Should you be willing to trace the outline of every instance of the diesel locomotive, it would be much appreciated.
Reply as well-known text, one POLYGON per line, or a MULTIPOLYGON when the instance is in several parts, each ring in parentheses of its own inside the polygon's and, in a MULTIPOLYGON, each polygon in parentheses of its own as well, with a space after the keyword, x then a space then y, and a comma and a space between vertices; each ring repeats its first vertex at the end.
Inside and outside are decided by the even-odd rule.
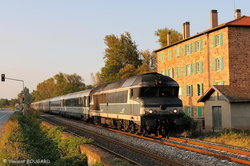
POLYGON ((174 130, 177 126, 182 125, 182 119, 183 115, 182 108, 182 101, 178 98, 179 84, 171 78, 157 73, 148 73, 130 77, 117 81, 100 85, 90 90, 86 90, 61 96, 32 103, 31 106, 33 109, 42 110, 45 112, 57 113, 63 116, 72 117, 78 117, 86 121, 91 122, 97 125, 102 125, 133 133, 140 133, 145 136, 152 133, 156 135, 162 135, 163 138, 168 135, 170 130, 174 130))

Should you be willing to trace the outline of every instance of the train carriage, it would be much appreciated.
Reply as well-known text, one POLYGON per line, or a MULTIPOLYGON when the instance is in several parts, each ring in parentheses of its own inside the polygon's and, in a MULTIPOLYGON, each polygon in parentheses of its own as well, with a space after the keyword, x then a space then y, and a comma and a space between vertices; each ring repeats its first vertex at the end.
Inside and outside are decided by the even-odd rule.
POLYGON ((89 109, 89 102, 90 98, 89 98, 91 90, 89 88, 88 90, 84 90, 79 92, 72 93, 67 95, 64 95, 63 98, 61 98, 62 107, 60 109, 60 114, 64 116, 80 118, 80 119, 84 118, 86 120, 88 119, 89 109))
POLYGON ((63 98, 63 96, 60 96, 56 97, 49 99, 49 112, 55 114, 59 114, 60 113, 60 109, 62 106, 61 102, 63 98))
POLYGON ((175 130, 175 127, 182 124, 182 119, 183 115, 182 108, 182 102, 178 97, 179 85, 172 78, 156 73, 149 73, 145 74, 134 76, 113 82, 104 84, 92 89, 86 90, 65 95, 37 102, 31 104, 34 109, 39 109, 44 111, 58 114, 69 117, 76 117, 99 125, 103 125, 135 133, 142 133, 145 135, 152 133, 159 134, 163 136, 168 135, 170 130, 175 130))

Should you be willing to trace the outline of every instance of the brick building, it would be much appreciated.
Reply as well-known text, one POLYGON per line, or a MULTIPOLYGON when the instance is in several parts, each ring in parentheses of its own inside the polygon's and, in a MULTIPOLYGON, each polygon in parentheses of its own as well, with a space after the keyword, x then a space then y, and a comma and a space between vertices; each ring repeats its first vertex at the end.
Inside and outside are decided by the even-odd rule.
POLYGON ((216 10, 212 10, 210 14, 210 29, 204 31, 193 36, 190 36, 190 26, 189 22, 183 23, 183 40, 176 43, 171 43, 171 34, 168 35, 168 46, 153 51, 157 54, 158 72, 173 78, 180 84, 180 91, 179 95, 183 102, 183 109, 186 114, 195 119, 204 119, 204 103, 197 103, 198 99, 213 85, 231 85, 232 87, 241 86, 250 86, 250 17, 246 16, 241 16, 240 10, 238 8, 235 13, 235 19, 229 22, 219 25, 218 24, 218 15, 216 10))

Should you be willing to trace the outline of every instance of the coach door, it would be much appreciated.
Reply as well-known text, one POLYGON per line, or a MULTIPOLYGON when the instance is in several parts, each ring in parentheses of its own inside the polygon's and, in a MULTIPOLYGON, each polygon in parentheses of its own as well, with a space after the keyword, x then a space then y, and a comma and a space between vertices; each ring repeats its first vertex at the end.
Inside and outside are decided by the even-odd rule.
POLYGON ((222 119, 221 106, 213 106, 212 109, 213 126, 213 130, 221 130, 222 128, 222 119))

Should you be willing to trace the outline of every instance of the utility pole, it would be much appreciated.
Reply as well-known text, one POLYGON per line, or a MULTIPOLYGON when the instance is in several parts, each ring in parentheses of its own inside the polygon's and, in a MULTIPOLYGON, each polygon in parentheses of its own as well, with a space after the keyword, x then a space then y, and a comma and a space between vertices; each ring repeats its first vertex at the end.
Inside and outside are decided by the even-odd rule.
POLYGON ((5 74, 1 74, 1 79, 3 83, 6 79, 16 81, 22 82, 23 86, 23 90, 21 96, 22 94, 21 98, 22 96, 23 108, 23 114, 25 110, 25 93, 24 89, 25 91, 24 86, 24 80, 23 80, 18 79, 10 78, 5 77, 5 74))

